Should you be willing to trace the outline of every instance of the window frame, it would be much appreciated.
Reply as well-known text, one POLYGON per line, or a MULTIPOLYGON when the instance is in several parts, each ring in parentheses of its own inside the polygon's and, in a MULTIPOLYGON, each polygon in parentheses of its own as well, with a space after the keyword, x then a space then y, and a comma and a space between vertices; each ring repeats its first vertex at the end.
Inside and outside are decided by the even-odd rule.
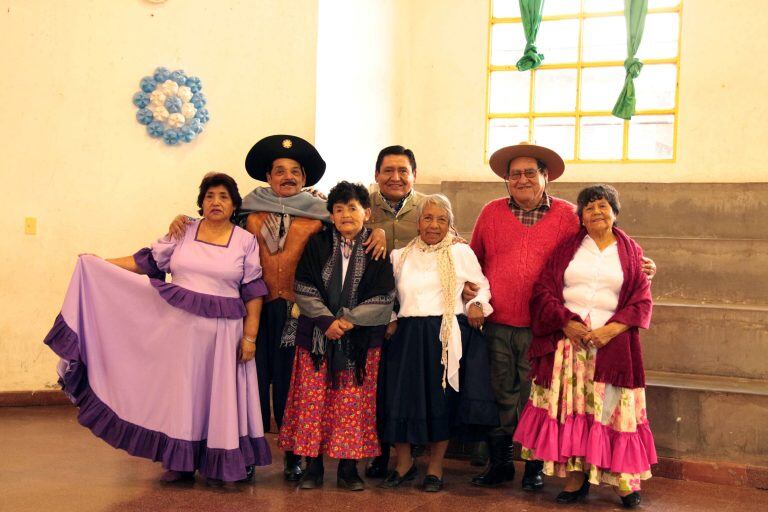
POLYGON ((496 18, 493 14, 494 0, 489 0, 487 43, 486 76, 485 134, 483 152, 484 163, 489 163, 488 145, 491 121, 495 119, 528 119, 528 140, 533 141, 534 121, 538 118, 572 117, 575 121, 574 132, 574 158, 564 161, 570 163, 648 163, 668 164, 677 162, 677 149, 679 114, 679 101, 680 67, 682 43, 682 0, 675 7, 648 8, 648 14, 667 13, 678 13, 678 35, 677 56, 673 58, 653 59, 642 60, 643 64, 674 64, 677 70, 673 108, 659 109, 637 110, 635 115, 673 115, 672 157, 667 159, 641 159, 628 157, 630 120, 623 120, 622 158, 618 159, 580 159, 581 117, 599 117, 612 116, 611 111, 581 111, 581 86, 583 69, 588 68, 613 67, 623 67, 624 61, 605 61, 583 62, 584 20, 589 19, 607 17, 624 16, 624 10, 593 13, 584 11, 584 0, 574 0, 580 2, 579 13, 543 16, 542 21, 579 20, 578 54, 576 63, 558 64, 547 64, 545 60, 537 69, 526 71, 531 74, 530 79, 528 113, 491 113, 490 108, 490 86, 492 73, 498 71, 518 71, 517 65, 495 65, 491 64, 492 52, 492 37, 493 27, 498 24, 520 23, 522 28, 522 17, 506 17, 496 18), (534 112, 535 87, 537 70, 550 70, 553 69, 576 69, 576 102, 574 111, 548 112, 534 112))

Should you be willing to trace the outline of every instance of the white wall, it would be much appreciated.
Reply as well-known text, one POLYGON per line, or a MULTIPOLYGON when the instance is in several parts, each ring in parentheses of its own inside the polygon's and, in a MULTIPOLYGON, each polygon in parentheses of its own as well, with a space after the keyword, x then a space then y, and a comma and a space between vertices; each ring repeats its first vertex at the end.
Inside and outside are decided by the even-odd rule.
POLYGON ((244 155, 254 142, 269 133, 288 132, 314 139, 317 0, 230 0, 215 2, 204 0, 170 0, 160 5, 145 1, 61 0, 7 0, 0 11, 0 141, 0 171, 4 188, 0 229, 3 234, 0 260, 0 391, 55 387, 54 355, 41 343, 58 312, 78 252, 91 252, 106 256, 128 255, 163 233, 176 212, 195 212, 196 188, 203 173, 216 169, 233 174, 245 194, 256 184, 243 170, 244 155), (146 135, 143 127, 136 122, 131 98, 141 79, 159 65, 184 69, 201 77, 212 119, 198 140, 180 147, 168 147, 146 135), (26 216, 38 219, 38 235, 22 234, 26 216))
MULTIPOLYGON (((764 0, 725 1, 719 0, 683 0, 682 41, 677 162, 671 163, 601 164, 569 164, 562 181, 737 182, 762 182, 768 180, 764 155, 768 132, 768 103, 763 100, 763 92, 768 90, 768 69, 764 64, 768 48, 768 12, 764 0)), ((410 60, 405 62, 403 93, 404 114, 400 120, 405 143, 418 148, 420 183, 438 183, 444 180, 491 181, 494 176, 483 159, 486 88, 486 62, 489 0, 421 0, 408 3, 410 24, 398 37, 407 37, 410 60)))
POLYGON ((404 22, 407 10, 403 8, 405 0, 319 0, 317 92, 317 108, 316 123, 317 145, 327 164, 327 172, 318 187, 326 191, 341 179, 369 184, 373 181, 376 156, 382 147, 399 143, 397 122, 403 93, 400 82, 400 75, 406 68, 400 64, 401 42, 394 35, 394 29, 404 22))

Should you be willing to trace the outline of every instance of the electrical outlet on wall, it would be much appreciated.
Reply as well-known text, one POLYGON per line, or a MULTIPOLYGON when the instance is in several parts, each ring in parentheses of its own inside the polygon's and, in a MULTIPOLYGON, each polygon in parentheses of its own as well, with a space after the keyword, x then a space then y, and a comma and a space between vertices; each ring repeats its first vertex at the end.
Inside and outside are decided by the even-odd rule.
POLYGON ((28 235, 36 235, 37 227, 37 219, 34 217, 26 217, 24 224, 24 233, 28 235))

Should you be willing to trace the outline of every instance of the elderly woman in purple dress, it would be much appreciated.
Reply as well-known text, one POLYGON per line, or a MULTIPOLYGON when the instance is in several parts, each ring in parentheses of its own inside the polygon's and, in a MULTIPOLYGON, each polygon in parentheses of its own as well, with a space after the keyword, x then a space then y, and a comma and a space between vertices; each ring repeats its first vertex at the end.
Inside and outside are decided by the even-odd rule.
POLYGON ((78 421, 108 443, 133 455, 161 462, 166 471, 161 480, 168 482, 192 480, 196 470, 212 484, 248 479, 252 466, 270 464, 271 456, 263 432, 254 355, 262 300, 267 291, 261 277, 258 246, 254 236, 230 222, 242 203, 235 181, 225 174, 210 173, 202 181, 197 203, 203 216, 178 242, 166 236, 131 256, 104 260, 92 255, 80 256, 60 313, 45 341, 62 359, 58 367, 63 389, 79 409, 78 421), (165 273, 172 274, 172 282, 165 282, 165 273))

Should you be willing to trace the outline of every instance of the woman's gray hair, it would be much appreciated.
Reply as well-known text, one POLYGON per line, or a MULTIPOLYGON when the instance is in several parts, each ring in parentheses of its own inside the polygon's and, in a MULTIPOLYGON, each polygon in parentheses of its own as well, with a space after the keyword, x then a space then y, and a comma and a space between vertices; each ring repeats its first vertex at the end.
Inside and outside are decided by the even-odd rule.
POLYGON ((417 208, 418 218, 420 218, 425 207, 430 204, 434 205, 446 211, 449 217, 449 224, 450 228, 454 228, 454 215, 450 201, 444 194, 431 194, 424 197, 417 208))

